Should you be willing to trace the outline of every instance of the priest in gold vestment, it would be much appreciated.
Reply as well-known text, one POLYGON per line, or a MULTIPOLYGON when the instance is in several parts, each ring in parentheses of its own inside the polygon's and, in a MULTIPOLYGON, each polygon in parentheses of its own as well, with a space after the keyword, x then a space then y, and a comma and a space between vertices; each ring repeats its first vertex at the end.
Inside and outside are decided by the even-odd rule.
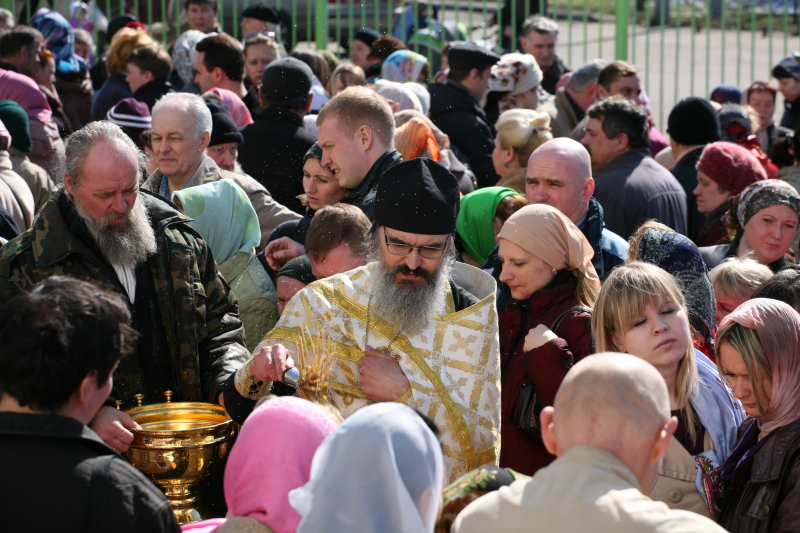
POLYGON ((295 365, 292 356, 301 345, 313 351, 321 334, 326 339, 325 347, 333 353, 333 367, 329 382, 332 401, 345 417, 378 400, 403 402, 434 421, 441 431, 448 483, 476 467, 497 464, 499 454, 500 372, 497 315, 495 303, 496 284, 488 273, 456 261, 453 240, 459 206, 458 181, 443 167, 428 159, 415 159, 395 165, 384 174, 377 189, 375 222, 366 240, 374 259, 373 263, 310 284, 291 299, 276 327, 265 336, 252 358, 235 376, 238 392, 253 398, 266 394, 272 381, 282 381, 284 370, 295 365))

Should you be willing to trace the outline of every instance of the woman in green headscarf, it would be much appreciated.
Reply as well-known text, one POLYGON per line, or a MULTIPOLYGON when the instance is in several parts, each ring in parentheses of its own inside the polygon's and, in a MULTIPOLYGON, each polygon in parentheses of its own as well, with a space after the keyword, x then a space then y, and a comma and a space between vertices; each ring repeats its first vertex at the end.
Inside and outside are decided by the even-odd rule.
POLYGON ((481 268, 486 261, 490 252, 497 246, 496 237, 506 220, 514 213, 528 204, 526 198, 513 189, 502 187, 486 187, 468 194, 461 199, 460 208, 457 221, 456 243, 463 262, 481 268))
POLYGON ((260 242, 261 236, 258 218, 245 192, 231 180, 225 179, 173 192, 173 201, 190 217, 194 219, 190 224, 207 242, 218 265, 219 272, 228 283, 239 304, 239 316, 244 325, 246 337, 246 348, 252 352, 265 334, 273 328, 278 319, 275 288, 267 273, 257 260, 254 249, 260 242))

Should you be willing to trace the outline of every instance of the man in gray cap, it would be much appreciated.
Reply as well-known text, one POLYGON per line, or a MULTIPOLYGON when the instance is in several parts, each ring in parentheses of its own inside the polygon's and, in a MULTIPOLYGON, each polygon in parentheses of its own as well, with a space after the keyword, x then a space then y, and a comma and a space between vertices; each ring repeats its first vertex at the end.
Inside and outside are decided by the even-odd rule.
POLYGON ((326 356, 333 360, 328 393, 345 417, 376 401, 399 401, 431 417, 442 430, 448 481, 482 465, 497 464, 499 439, 499 353, 494 279, 484 272, 455 261, 453 239, 459 207, 458 181, 442 166, 428 159, 415 159, 394 165, 382 175, 377 191, 375 220, 367 238, 373 263, 317 281, 298 292, 287 305, 275 329, 265 337, 252 358, 236 376, 237 390, 253 399, 266 395, 272 381, 282 381, 285 370, 296 365, 291 356, 304 347, 312 358, 326 356))
POLYGON ((276 201, 302 214, 305 209, 296 197, 304 193, 302 185, 304 155, 316 141, 316 135, 303 127, 303 118, 310 108, 313 71, 304 63, 294 58, 286 58, 272 62, 263 72, 260 92, 261 104, 265 109, 254 118, 255 122, 242 129, 243 141, 239 153, 239 161, 243 170, 267 188, 276 201))
POLYGON ((499 56, 475 44, 464 44, 451 47, 448 57, 449 71, 447 81, 428 85, 431 97, 430 116, 436 125, 449 136, 451 143, 470 166, 476 175, 479 187, 493 186, 500 177, 495 173, 492 158, 495 136, 494 125, 490 124, 480 102, 488 90, 492 66, 500 60, 499 56))

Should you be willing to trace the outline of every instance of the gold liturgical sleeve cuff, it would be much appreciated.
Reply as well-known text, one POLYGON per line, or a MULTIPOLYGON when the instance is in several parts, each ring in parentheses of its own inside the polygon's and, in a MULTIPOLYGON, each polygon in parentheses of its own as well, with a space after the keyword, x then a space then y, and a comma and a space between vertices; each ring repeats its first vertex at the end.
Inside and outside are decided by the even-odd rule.
POLYGON ((407 390, 402 396, 395 400, 395 402, 400 403, 406 404, 408 401, 412 396, 412 388, 410 385, 407 390))
POLYGON ((267 394, 271 388, 271 382, 260 381, 254 378, 251 373, 251 369, 252 359, 242 367, 235 373, 234 383, 237 391, 244 397, 255 400, 260 398, 267 394))

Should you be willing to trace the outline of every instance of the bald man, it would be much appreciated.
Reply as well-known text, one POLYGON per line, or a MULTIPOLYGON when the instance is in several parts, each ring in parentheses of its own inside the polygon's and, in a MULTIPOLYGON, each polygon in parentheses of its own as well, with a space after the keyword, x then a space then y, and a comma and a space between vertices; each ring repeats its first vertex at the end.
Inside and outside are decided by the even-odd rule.
POLYGON ((570 370, 557 393, 553 407, 544 408, 540 417, 544 444, 558 459, 528 480, 522 480, 480 498, 465 508, 458 516, 451 529, 453 533, 492 532, 552 532, 559 531, 624 533, 721 533, 725 531, 708 519, 692 512, 671 509, 662 502, 655 502, 644 494, 654 481, 659 463, 677 426, 677 419, 670 415, 669 397, 664 380, 652 365, 634 356, 618 353, 604 353, 585 358, 570 370))
MULTIPOLYGON (((559 137, 546 142, 537 148, 529 158, 526 176, 526 194, 529 204, 546 204, 557 208, 578 226, 592 246, 595 253, 592 262, 600 278, 604 279, 613 268, 624 263, 628 253, 628 242, 605 228, 602 206, 593 197, 595 184, 592 174, 590 156, 583 145, 567 137, 559 137)), ((484 268, 491 268, 500 290, 497 303, 499 312, 505 309, 510 294, 506 284, 499 281, 499 276, 502 266, 495 250, 490 255, 484 268)))

